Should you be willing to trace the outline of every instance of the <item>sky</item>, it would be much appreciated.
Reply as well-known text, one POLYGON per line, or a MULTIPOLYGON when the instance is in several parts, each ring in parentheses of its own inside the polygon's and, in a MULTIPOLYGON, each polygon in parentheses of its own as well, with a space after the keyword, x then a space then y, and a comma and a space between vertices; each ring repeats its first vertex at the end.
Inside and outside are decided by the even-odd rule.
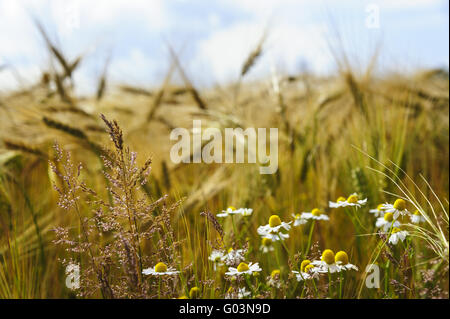
POLYGON ((344 51, 353 65, 362 69, 379 48, 379 67, 385 71, 410 71, 418 68, 439 67, 449 68, 449 12, 448 1, 440 0, 271 0, 68 0, 0 0, 0 91, 31 84, 39 78, 42 71, 49 68, 51 60, 43 39, 33 22, 33 17, 41 21, 53 42, 71 59, 83 54, 82 63, 73 76, 79 93, 95 93, 97 80, 105 68, 105 62, 109 61, 107 71, 109 83, 123 83, 144 87, 153 87, 161 84, 170 64, 169 45, 178 53, 179 59, 190 79, 200 88, 238 80, 241 65, 267 30, 263 56, 248 75, 249 79, 261 78, 274 71, 291 74, 304 70, 321 74, 329 74, 336 71, 336 61, 331 53, 344 51))

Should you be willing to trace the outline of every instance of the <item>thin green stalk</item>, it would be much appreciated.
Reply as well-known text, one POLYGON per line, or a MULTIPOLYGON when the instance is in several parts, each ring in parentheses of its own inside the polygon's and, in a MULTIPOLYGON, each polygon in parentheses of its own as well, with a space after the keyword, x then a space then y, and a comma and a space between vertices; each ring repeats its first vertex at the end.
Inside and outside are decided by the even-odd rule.
POLYGON ((308 241, 306 250, 304 254, 305 258, 308 255, 311 245, 313 231, 315 226, 315 222, 317 221, 313 220, 311 225, 308 241))

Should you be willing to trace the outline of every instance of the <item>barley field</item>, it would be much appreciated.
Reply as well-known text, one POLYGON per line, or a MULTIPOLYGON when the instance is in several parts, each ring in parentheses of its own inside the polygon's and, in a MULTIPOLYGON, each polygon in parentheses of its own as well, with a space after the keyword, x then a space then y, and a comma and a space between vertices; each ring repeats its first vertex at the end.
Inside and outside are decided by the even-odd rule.
POLYGON ((109 85, 107 73, 100 77, 95 96, 75 95, 76 82, 73 77, 84 57, 69 59, 37 24, 53 62, 43 73, 40 81, 19 89, 0 92, 0 298, 377 298, 449 298, 449 202, 449 78, 447 69, 417 69, 411 72, 376 74, 370 65, 363 69, 354 67, 344 59, 337 61, 341 66, 335 74, 326 77, 307 72, 286 74, 274 72, 270 77, 249 81, 246 76, 264 53, 263 40, 242 59, 241 76, 235 83, 199 88, 194 85, 176 53, 172 50, 170 67, 160 86, 147 88, 129 85, 125 79, 122 85, 109 85), (169 154, 174 142, 170 140, 170 132, 177 127, 192 129, 192 120, 202 120, 202 128, 278 128, 278 170, 273 174, 260 174, 257 164, 172 163, 169 154), (176 72, 182 80, 180 85, 171 80, 176 72))

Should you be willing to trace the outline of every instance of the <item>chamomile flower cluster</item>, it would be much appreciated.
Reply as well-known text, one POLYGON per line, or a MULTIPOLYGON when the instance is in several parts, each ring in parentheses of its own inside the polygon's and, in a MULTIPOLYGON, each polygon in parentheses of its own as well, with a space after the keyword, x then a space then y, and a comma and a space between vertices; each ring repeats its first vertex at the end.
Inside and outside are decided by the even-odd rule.
POLYGON ((331 249, 325 249, 322 254, 321 259, 312 261, 311 264, 317 268, 316 272, 321 273, 333 273, 345 271, 349 270, 353 270, 358 271, 358 267, 350 263, 349 262, 348 254, 344 251, 340 251, 335 254, 331 249))
POLYGON ((399 219, 409 217, 411 223, 418 224, 425 221, 425 220, 421 213, 417 211, 412 214, 408 211, 406 205, 406 201, 402 199, 398 199, 392 204, 386 203, 378 205, 376 209, 372 209, 368 212, 375 214, 373 215, 377 217, 375 224, 376 227, 381 229, 384 233, 388 235, 388 242, 393 245, 397 245, 399 242, 403 242, 410 233, 406 230, 402 229, 402 225, 399 219))
POLYGON ((329 207, 331 208, 350 207, 354 207, 359 208, 363 206, 367 203, 367 198, 363 199, 359 199, 357 194, 353 193, 347 198, 343 197, 339 197, 336 201, 336 202, 329 201, 329 207))
POLYGON ((328 215, 327 215, 319 209, 318 208, 314 208, 311 212, 304 212, 301 214, 301 218, 307 221, 308 220, 321 220, 328 221, 329 219, 328 215))
POLYGON ((222 218, 235 215, 248 216, 252 215, 253 211, 253 209, 249 208, 242 208, 236 209, 235 207, 231 206, 230 206, 225 210, 215 216, 222 218))
POLYGON ((301 263, 300 267, 300 271, 293 271, 291 272, 295 274, 297 281, 303 281, 313 279, 315 279, 319 277, 319 268, 313 265, 310 260, 303 260, 301 263))

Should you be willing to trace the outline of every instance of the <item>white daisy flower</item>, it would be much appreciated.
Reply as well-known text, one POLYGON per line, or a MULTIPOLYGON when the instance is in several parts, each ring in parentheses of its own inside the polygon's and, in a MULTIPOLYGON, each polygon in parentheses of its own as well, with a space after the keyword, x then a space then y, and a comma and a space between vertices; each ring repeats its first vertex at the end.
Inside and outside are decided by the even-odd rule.
POLYGON ((406 238, 407 234, 408 235, 410 234, 405 230, 401 230, 400 228, 394 227, 391 232, 390 236, 389 237, 389 243, 393 245, 397 245, 399 241, 399 240, 403 242, 406 238))
POLYGON ((303 212, 300 217, 306 220, 312 219, 317 220, 324 220, 328 221, 329 219, 329 218, 325 213, 320 211, 318 208, 314 208, 311 212, 303 212))
POLYGON ((402 216, 406 215, 410 215, 410 213, 406 208, 406 202, 402 199, 397 199, 392 206, 392 204, 384 204, 383 207, 384 210, 389 213, 393 213, 394 215, 394 219, 397 219, 400 215, 402 216))
POLYGON ((252 214, 253 210, 254 209, 248 208, 241 208, 238 210, 241 215, 244 216, 250 216, 252 214))
POLYGON ((298 271, 292 271, 296 276, 297 281, 301 281, 305 280, 314 279, 318 277, 319 275, 318 268, 313 265, 312 265, 310 260, 303 260, 300 267, 300 272, 298 271))
POLYGON ((303 224, 307 223, 307 220, 303 218, 302 218, 300 214, 292 214, 293 219, 294 217, 294 222, 293 226, 296 227, 303 224))
POLYGON ((379 217, 384 215, 385 211, 384 210, 384 205, 386 204, 380 204, 374 209, 370 209, 369 212, 370 213, 374 214, 375 217, 379 217))
POLYGON ((216 267, 219 267, 224 265, 225 256, 225 252, 222 250, 213 250, 211 254, 208 258, 209 260, 213 262, 214 270, 216 270, 216 267))
POLYGON ((311 262, 311 266, 312 265, 317 267, 317 272, 322 273, 331 273, 340 272, 341 268, 335 263, 335 256, 333 251, 329 249, 327 249, 323 251, 322 256, 320 262, 319 260, 315 260, 311 262))
POLYGON ((154 268, 151 268, 143 269, 142 273, 145 275, 154 275, 158 276, 167 275, 174 275, 179 273, 179 271, 176 271, 175 268, 168 268, 166 264, 162 262, 160 262, 156 264, 154 268))
POLYGON ((272 244, 272 240, 269 238, 262 238, 261 245, 259 249, 262 253, 267 253, 275 250, 272 244))
POLYGON ((386 212, 383 217, 381 217, 377 218, 376 224, 375 224, 377 228, 382 228, 384 232, 386 232, 392 227, 396 227, 400 226, 400 223, 394 218, 394 214, 390 212, 386 212))
POLYGON ((255 272, 259 272, 263 270, 260 268, 258 263, 253 263, 251 262, 248 264, 244 262, 241 262, 238 266, 237 268, 231 267, 229 267, 228 272, 225 273, 225 275, 232 276, 237 276, 245 274, 252 274, 255 272))
POLYGON ((367 202, 367 198, 362 200, 359 200, 357 194, 353 193, 346 199, 343 197, 339 197, 336 202, 329 201, 329 207, 332 208, 337 208, 342 207, 353 206, 358 208, 366 204, 367 202))
POLYGON ((218 217, 226 217, 230 215, 236 215, 241 213, 240 210, 239 210, 232 206, 230 206, 225 210, 221 211, 223 212, 216 215, 218 217))
POLYGON ((335 263, 343 270, 354 270, 358 271, 358 267, 354 265, 349 263, 349 261, 347 253, 344 251, 340 251, 336 253, 335 258, 335 263))
POLYGON ((289 238, 289 234, 283 233, 282 230, 284 230, 289 231, 291 227, 290 224, 291 222, 287 223, 281 221, 278 215, 272 215, 269 219, 269 223, 266 225, 258 227, 257 231, 260 236, 271 239, 273 241, 283 240, 287 238, 289 238))
POLYGON ((413 214, 410 215, 410 219, 412 223, 417 224, 422 223, 426 221, 424 217, 422 215, 417 209, 413 214))
POLYGON ((354 270, 359 270, 356 266, 348 262, 348 255, 344 251, 340 251, 335 255, 333 251, 329 249, 323 250, 322 256, 320 261, 314 261, 310 263, 318 268, 317 272, 322 273, 332 273, 344 271, 353 269, 354 270))

